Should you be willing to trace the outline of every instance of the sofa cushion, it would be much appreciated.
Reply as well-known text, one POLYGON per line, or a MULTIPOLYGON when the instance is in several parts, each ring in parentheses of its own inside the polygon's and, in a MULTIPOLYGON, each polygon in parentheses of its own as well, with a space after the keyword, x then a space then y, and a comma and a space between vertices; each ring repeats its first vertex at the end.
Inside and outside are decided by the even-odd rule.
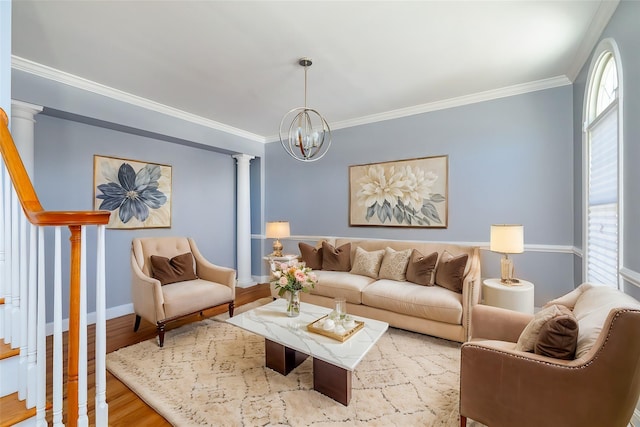
POLYGON ((351 243, 347 243, 337 248, 325 241, 322 241, 322 254, 323 258, 322 263, 322 269, 329 271, 343 271, 347 272, 351 269, 350 260, 351 243))
POLYGON ((177 282, 197 279, 194 268, 194 259, 191 251, 183 254, 177 255, 170 259, 162 256, 154 255, 150 255, 151 269, 152 277, 160 281, 161 285, 165 285, 177 282))
POLYGON ((391 280, 381 279, 364 288, 362 292, 362 303, 369 306, 417 317, 453 324, 462 324, 462 295, 444 288, 432 286, 424 286, 408 282, 400 282, 391 280))
POLYGON ((468 254, 463 254, 455 257, 448 252, 444 251, 438 262, 435 275, 435 284, 456 292, 462 293, 463 285, 464 273, 468 258, 468 254))
POLYGON ((516 346, 516 350, 529 352, 534 350, 537 341, 542 328, 547 322, 556 317, 566 314, 571 311, 566 307, 559 305, 552 305, 536 313, 532 320, 527 325, 519 336, 516 346))
POLYGON ((408 263, 412 253, 413 252, 409 249, 401 251, 397 251, 389 247, 386 247, 378 275, 378 278, 383 279, 387 279, 401 281, 406 281, 406 272, 408 263))
POLYGON ((301 258, 305 265, 310 268, 314 270, 318 270, 322 269, 322 247, 314 247, 308 244, 301 242, 298 244, 301 255, 301 258))
POLYGON ((576 353, 576 358, 580 358, 589 351, 597 339, 603 327, 607 317, 610 311, 615 308, 625 308, 640 309, 640 303, 630 296, 614 288, 603 286, 592 285, 581 294, 575 304, 573 313, 578 321, 579 326, 578 339, 576 353))
POLYGON ((434 272, 438 257, 438 253, 434 252, 427 256, 423 256, 418 250, 413 249, 411 257, 407 267, 406 277, 408 281, 421 285, 432 286, 434 283, 434 272))
POLYGON ((318 281, 314 288, 310 290, 311 294, 323 296, 332 298, 341 297, 345 298, 348 303, 357 304, 362 304, 361 294, 362 290, 376 280, 369 277, 342 272, 320 270, 315 271, 318 281))
POLYGON ((537 354, 558 359, 574 360, 578 336, 578 321, 570 310, 560 310, 565 313, 551 319, 544 324, 540 330, 537 340, 534 346, 534 352, 537 354))
POLYGON ((203 308, 216 306, 233 300, 233 290, 229 287, 221 284, 200 279, 184 281, 169 284, 163 287, 164 307, 166 318, 174 317, 196 312, 202 310, 203 308))
POLYGON ((369 252, 359 247, 356 250, 354 261, 350 273, 361 275, 373 278, 377 278, 381 263, 385 253, 384 250, 373 251, 369 252))

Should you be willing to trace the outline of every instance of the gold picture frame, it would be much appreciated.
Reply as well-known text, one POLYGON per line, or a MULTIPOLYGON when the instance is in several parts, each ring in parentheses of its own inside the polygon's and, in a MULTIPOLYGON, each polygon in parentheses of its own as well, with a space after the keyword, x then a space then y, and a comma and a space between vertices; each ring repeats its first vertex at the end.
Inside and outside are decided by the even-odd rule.
POLYGON ((359 226, 415 227, 422 228, 448 228, 448 155, 349 166, 349 226, 359 226))
POLYGON ((172 166, 146 162, 98 155, 94 155, 94 180, 93 185, 94 209, 112 211, 107 228, 114 229, 171 228, 172 180, 172 166))

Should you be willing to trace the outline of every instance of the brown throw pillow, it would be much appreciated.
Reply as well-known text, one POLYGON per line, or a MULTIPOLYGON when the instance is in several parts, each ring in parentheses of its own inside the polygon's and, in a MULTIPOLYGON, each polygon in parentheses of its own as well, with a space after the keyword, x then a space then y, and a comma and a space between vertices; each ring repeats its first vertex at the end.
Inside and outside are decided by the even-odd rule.
POLYGON ((406 280, 418 284, 428 286, 432 286, 433 282, 432 278, 435 268, 438 256, 437 251, 427 256, 423 256, 419 251, 414 249, 408 264, 406 274, 406 280))
POLYGON ((468 254, 463 254, 455 257, 448 252, 444 251, 436 269, 435 279, 435 283, 440 286, 458 293, 462 293, 464 273, 468 258, 468 254))
POLYGON ((301 242, 298 244, 301 255, 301 258, 305 265, 310 268, 316 270, 321 270, 323 261, 322 248, 317 248, 305 243, 301 242))
POLYGON ((347 243, 337 248, 323 240, 322 245, 322 252, 323 256, 322 265, 322 270, 335 271, 350 271, 351 266, 350 263, 350 259, 351 243, 347 243))
POLYGON ((150 256, 152 277, 160 281, 162 286, 164 285, 177 282, 197 279, 194 269, 193 262, 193 255, 189 252, 170 258, 153 255, 150 256))
POLYGON ((541 355, 554 358, 568 360, 574 360, 577 346, 579 328, 577 320, 571 310, 560 305, 562 314, 549 320, 541 327, 534 349, 535 354, 541 355))

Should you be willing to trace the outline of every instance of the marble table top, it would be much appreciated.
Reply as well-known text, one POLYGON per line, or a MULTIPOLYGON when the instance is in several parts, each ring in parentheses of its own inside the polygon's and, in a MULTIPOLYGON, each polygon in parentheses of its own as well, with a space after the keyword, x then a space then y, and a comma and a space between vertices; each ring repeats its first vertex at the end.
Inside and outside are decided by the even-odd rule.
POLYGON ((367 353, 388 328, 388 323, 358 316, 353 316, 355 320, 364 321, 364 327, 344 342, 338 341, 328 337, 307 331, 307 325, 330 313, 331 309, 302 302, 300 316, 291 318, 286 315, 286 299, 278 299, 270 303, 237 315, 226 321, 232 324, 280 344, 347 370, 353 371, 367 353))

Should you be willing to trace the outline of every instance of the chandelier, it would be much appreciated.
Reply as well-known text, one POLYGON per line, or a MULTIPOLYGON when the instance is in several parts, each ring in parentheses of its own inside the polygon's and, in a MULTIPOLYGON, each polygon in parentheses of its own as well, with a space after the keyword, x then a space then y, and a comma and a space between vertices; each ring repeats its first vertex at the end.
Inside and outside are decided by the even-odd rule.
POLYGON ((312 64, 312 60, 308 58, 301 58, 298 64, 304 68, 305 75, 304 92, 304 107, 295 108, 286 113, 281 121, 279 130, 280 142, 287 153, 296 160, 307 162, 317 161, 325 155, 331 144, 331 130, 326 120, 315 109, 307 108, 307 70, 312 64))

